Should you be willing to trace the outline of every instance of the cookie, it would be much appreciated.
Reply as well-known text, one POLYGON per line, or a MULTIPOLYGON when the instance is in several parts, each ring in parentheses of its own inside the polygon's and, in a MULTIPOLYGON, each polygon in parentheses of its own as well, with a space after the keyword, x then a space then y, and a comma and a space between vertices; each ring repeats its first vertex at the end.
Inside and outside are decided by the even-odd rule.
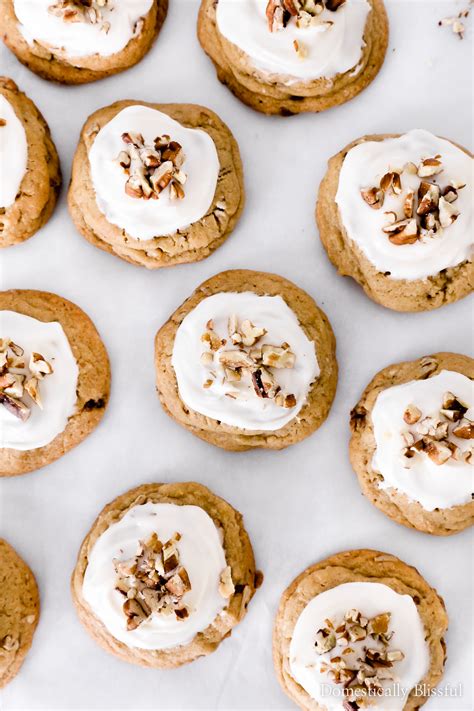
POLYGON ((280 276, 247 270, 232 270, 218 274, 200 285, 159 331, 155 340, 155 358, 157 390, 164 410, 181 425, 200 438, 224 449, 237 451, 255 448, 281 449, 304 439, 320 427, 328 415, 335 393, 337 381, 337 366, 334 335, 327 318, 307 293, 280 276))
POLYGON ((202 47, 215 65, 218 78, 245 104, 263 113, 287 116, 304 112, 319 112, 350 100, 372 82, 383 64, 388 44, 388 21, 383 0, 322 0, 316 3, 304 3, 300 0, 247 0, 237 3, 232 0, 201 0, 198 23, 198 36, 202 47))
POLYGON ((434 535, 450 535, 474 524, 473 478, 472 459, 474 432, 474 407, 473 398, 474 360, 467 356, 450 353, 439 353, 415 360, 392 365, 377 373, 365 390, 351 414, 351 427, 350 458, 363 492, 368 499, 384 513, 400 524, 434 535))
POLYGON ((0 538, 0 689, 7 685, 18 673, 31 646, 35 630, 39 621, 40 607, 39 593, 33 573, 26 564, 6 541, 0 538))
POLYGON ((107 353, 98 333, 91 320, 74 304, 54 294, 30 290, 11 290, 0 292, 0 476, 13 476, 33 471, 53 462, 79 443, 93 430, 102 418, 109 398, 110 382, 110 371, 107 353))
POLYGON ((12 80, 6 77, 0 77, 0 161, 4 167, 0 184, 0 248, 18 244, 31 237, 49 220, 56 203, 61 183, 61 175, 58 156, 47 123, 32 101, 22 92, 12 80))
POLYGON ((44 79, 67 84, 81 84, 95 81, 128 69, 140 61, 150 49, 161 28, 167 14, 168 0, 121 0, 117 4, 107 0, 11 0, 0 0, 0 32, 6 45, 24 65, 44 79))
POLYGON ((464 148, 420 129, 401 135, 369 135, 356 140, 330 159, 328 170, 320 186, 316 214, 320 237, 331 261, 342 275, 351 277, 360 284, 368 296, 379 304, 398 311, 425 311, 459 300, 472 291, 474 270, 471 258, 473 239, 472 154, 464 148))
POLYGON ((204 259, 223 243, 235 226, 244 205, 244 192, 242 168, 238 146, 229 129, 213 112, 204 107, 187 104, 155 104, 133 101, 119 101, 94 113, 85 123, 74 159, 68 200, 71 216, 80 233, 92 244, 131 263, 152 269, 204 259))
POLYGON ((391 555, 372 550, 353 550, 334 555, 308 568, 295 579, 282 595, 274 626, 273 655, 276 674, 285 693, 304 711, 327 711, 344 708, 348 711, 369 708, 380 709, 384 707, 384 698, 389 700, 390 708, 399 711, 414 711, 427 701, 430 691, 442 677, 446 657, 444 637, 448 621, 443 601, 415 569, 391 555))
POLYGON ((120 496, 102 510, 82 544, 71 582, 73 599, 81 622, 95 641, 107 651, 127 662, 154 668, 174 668, 193 661, 214 651, 246 614, 247 606, 262 578, 255 570, 253 551, 240 514, 225 501, 200 484, 189 482, 168 484, 145 484, 120 496))

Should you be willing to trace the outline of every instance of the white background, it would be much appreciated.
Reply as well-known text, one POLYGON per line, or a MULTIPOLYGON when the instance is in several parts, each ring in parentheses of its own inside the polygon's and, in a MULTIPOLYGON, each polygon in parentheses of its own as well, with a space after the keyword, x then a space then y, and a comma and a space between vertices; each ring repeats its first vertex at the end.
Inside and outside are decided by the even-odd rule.
POLYGON ((51 222, 27 243, 1 251, 2 287, 50 290, 76 302, 90 315, 100 332, 111 356, 113 383, 109 409, 97 430, 70 454, 37 473, 0 481, 0 533, 24 556, 36 574, 41 591, 42 615, 32 648, 18 677, 0 694, 1 709, 293 709, 274 677, 271 658, 271 625, 281 592, 304 567, 335 552, 353 547, 373 547, 390 552, 415 565, 444 598, 450 615, 445 683, 463 684, 464 698, 431 699, 426 709, 466 711, 472 708, 472 538, 468 531, 449 538, 436 538, 398 526, 376 509, 362 496, 347 457, 349 411, 374 373, 389 364, 442 350, 471 352, 472 303, 469 299, 427 314, 397 314, 372 303, 355 283, 336 274, 321 246, 313 218, 314 199, 328 158, 353 139, 367 133, 401 132, 420 126, 471 147, 472 27, 470 17, 464 42, 436 22, 466 6, 467 2, 423 0, 392 0, 388 5, 392 34, 385 64, 375 82, 352 102, 323 114, 286 118, 267 118, 242 105, 216 80, 213 67, 199 47, 195 32, 197 1, 171 0, 169 16, 154 49, 135 69, 96 84, 67 88, 47 83, 24 69, 6 49, 0 49, 0 73, 10 75, 43 111, 57 144, 67 187, 73 153, 82 124, 91 112, 120 98, 203 103, 216 111, 229 125, 239 142, 245 170, 247 204, 239 225, 226 244, 204 262, 152 272, 128 264, 91 246, 77 233, 67 213, 65 188, 51 222), (212 656, 175 671, 157 671, 134 667, 109 656, 91 640, 78 622, 70 599, 69 580, 79 545, 102 506, 121 493, 144 482, 194 480, 205 483, 243 512, 265 582, 252 601, 246 619, 212 656), (227 453, 198 440, 164 415, 154 391, 153 338, 158 328, 200 282, 224 269, 244 267, 277 272, 306 289, 327 312, 337 336, 340 377, 336 400, 326 424, 304 443, 280 452, 227 453))

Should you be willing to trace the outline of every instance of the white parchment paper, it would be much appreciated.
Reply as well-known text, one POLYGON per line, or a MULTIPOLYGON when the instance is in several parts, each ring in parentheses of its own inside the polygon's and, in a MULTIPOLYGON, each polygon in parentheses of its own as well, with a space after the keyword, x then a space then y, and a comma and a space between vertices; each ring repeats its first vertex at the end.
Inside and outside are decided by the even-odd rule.
POLYGON ((241 146, 248 202, 240 224, 225 245, 204 262, 153 272, 127 264, 93 247, 77 234, 67 212, 65 188, 52 220, 30 241, 0 253, 1 287, 51 290, 77 303, 93 318, 110 353, 113 375, 111 403, 101 425, 86 441, 58 462, 34 474, 0 481, 0 533, 24 556, 36 574, 41 591, 42 615, 32 648, 18 677, 0 693, 2 711, 22 709, 184 709, 280 710, 294 708, 274 679, 271 656, 271 623, 283 588, 306 566, 332 553, 353 547, 373 547, 388 551, 415 565, 444 598, 451 620, 447 637, 448 657, 443 689, 464 695, 430 699, 429 711, 469 711, 472 707, 472 537, 469 531, 450 538, 436 538, 400 527, 377 510, 362 496, 347 456, 349 411, 374 373, 388 364, 441 350, 472 353, 472 301, 468 299, 431 313, 403 315, 374 305, 352 281, 338 276, 320 245, 313 217, 315 196, 329 157, 354 138, 369 133, 401 132, 420 126, 470 147, 472 143, 472 27, 469 19, 464 41, 436 23, 468 5, 454 0, 389 0, 391 39, 385 65, 372 85, 348 104, 321 114, 282 119, 266 117, 245 107, 220 85, 196 38, 196 0, 171 0, 169 16, 154 49, 136 68, 96 84, 68 88, 45 82, 22 67, 3 46, 0 50, 0 73, 11 76, 43 110, 57 144, 67 187, 73 153, 82 124, 91 112, 118 99, 203 103, 217 112, 230 126, 241 146), (205 483, 243 512, 265 580, 250 606, 248 616, 214 655, 175 671, 153 671, 122 663, 100 649, 80 626, 71 603, 69 581, 79 545, 100 509, 118 494, 143 482, 193 480, 205 483), (281 452, 226 453, 200 441, 165 416, 154 392, 153 339, 157 329, 202 280, 226 268, 251 268, 277 272, 305 288, 328 314, 337 336, 340 377, 336 400, 326 424, 308 440, 281 452))

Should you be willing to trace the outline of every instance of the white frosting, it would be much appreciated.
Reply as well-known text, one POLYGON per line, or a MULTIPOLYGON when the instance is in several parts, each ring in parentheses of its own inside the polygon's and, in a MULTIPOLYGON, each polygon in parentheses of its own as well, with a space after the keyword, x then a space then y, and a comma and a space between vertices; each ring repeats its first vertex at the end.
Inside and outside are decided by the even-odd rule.
POLYGON ((43 409, 41 409, 25 395, 24 401, 31 407, 31 413, 27 421, 23 422, 7 411, 5 407, 0 406, 0 447, 24 451, 38 448, 47 445, 59 434, 65 430, 69 417, 74 414, 77 397, 76 390, 79 371, 68 340, 59 322, 43 322, 22 314, 10 311, 0 311, 0 338, 9 338, 25 350, 24 358, 27 365, 32 351, 39 353, 52 365, 54 372, 41 380, 39 386, 43 409))
POLYGON ((216 15, 218 28, 223 36, 247 54, 255 67, 267 73, 283 75, 305 81, 309 81, 325 77, 329 78, 352 69, 359 63, 364 45, 363 37, 370 6, 367 0, 347 0, 335 13, 325 9, 318 17, 321 23, 329 21, 335 23, 330 27, 320 24, 305 28, 298 28, 293 18, 285 28, 279 31, 269 32, 265 10, 269 0, 218 0, 216 15), (307 54, 302 60, 295 51, 294 41, 306 50, 307 54))
POLYGON ((425 278, 437 274, 440 270, 456 266, 472 256, 473 234, 472 158, 448 141, 420 129, 415 129, 399 137, 380 141, 366 141, 352 148, 345 157, 341 168, 336 199, 342 222, 349 236, 363 252, 376 269, 383 273, 389 272, 390 278, 412 280, 425 278), (381 177, 391 169, 402 169, 406 163, 412 162, 418 165, 423 158, 432 157, 440 153, 444 170, 438 175, 424 180, 435 182, 444 188, 452 181, 467 184, 459 193, 455 206, 461 215, 440 235, 403 246, 393 245, 381 230, 388 221, 385 211, 395 211, 401 220, 402 213, 402 200, 408 188, 418 189, 420 178, 404 172, 401 177, 403 189, 401 196, 387 195, 382 209, 376 210, 365 203, 360 194, 361 189, 378 185, 381 177))
POLYGON ((172 364, 175 371, 181 400, 191 409, 228 425, 249 430, 275 431, 287 424, 298 414, 305 402, 311 385, 320 372, 315 351, 315 346, 304 333, 295 314, 280 296, 260 296, 252 292, 233 293, 226 292, 213 295, 202 300, 183 320, 176 333, 172 357, 172 364), (297 357, 293 368, 275 370, 276 380, 284 392, 296 396, 296 406, 292 408, 279 407, 272 400, 257 397, 255 393, 249 376, 243 375, 241 382, 223 384, 224 369, 217 361, 209 367, 199 361, 205 347, 201 340, 208 321, 213 320, 215 332, 228 341, 222 350, 236 350, 228 338, 228 318, 235 314, 240 322, 248 318, 255 326, 266 329, 266 334, 256 345, 272 344, 277 347, 286 342, 297 357), (217 374, 213 386, 206 389, 202 386, 209 376, 211 370, 217 374), (239 391, 239 399, 233 399, 224 394, 230 390, 239 391))
POLYGON ((220 576, 227 564, 218 530, 209 515, 199 506, 147 503, 132 508, 116 523, 112 524, 98 539, 89 555, 83 585, 83 596, 94 613, 114 637, 129 646, 145 649, 165 649, 190 643, 197 633, 204 630, 224 609, 226 601, 218 592, 220 576), (155 531, 161 541, 169 540, 175 532, 181 533, 181 538, 177 544, 181 564, 187 571, 192 589, 184 595, 183 602, 189 611, 189 617, 179 620, 175 616, 154 614, 134 630, 126 631, 126 618, 123 611, 123 596, 115 590, 116 580, 113 559, 126 560, 136 555, 139 542, 147 539, 155 531))
POLYGON ((56 54, 79 58, 96 54, 106 57, 122 51, 133 37, 137 21, 149 13, 153 0, 113 0, 110 6, 101 9, 103 20, 111 25, 107 32, 101 29, 101 23, 79 22, 68 22, 48 12, 48 8, 55 4, 55 0, 14 0, 14 10, 19 23, 19 31, 30 45, 35 41, 56 50, 56 54))
POLYGON ((14 203, 27 168, 28 145, 24 126, 16 114, 12 106, 4 96, 0 93, 0 119, 6 120, 6 125, 0 126, 0 207, 6 208, 14 203))
MULTIPOLYGON (((388 586, 378 583, 355 582, 342 584, 321 593, 312 599, 303 610, 296 623, 290 645, 290 670, 293 677, 320 706, 333 711, 343 711, 343 699, 341 686, 334 685, 326 673, 319 672, 320 663, 336 656, 336 650, 320 655, 315 652, 315 637, 318 630, 326 626, 326 619, 342 620, 346 612, 355 608, 368 618, 387 612, 391 612, 390 629, 394 632, 389 648, 402 651, 406 657, 394 666, 395 682, 383 681, 384 696, 372 696, 373 706, 368 707, 394 711, 401 711, 404 707, 406 699, 401 693, 401 687, 405 687, 408 694, 413 687, 422 680, 429 667, 429 650, 425 640, 425 629, 411 596, 398 594, 388 586)), ((379 643, 371 640, 370 648, 378 648, 379 643)))
POLYGON ((171 234, 196 222, 205 216, 213 201, 219 172, 219 159, 215 145, 209 134, 202 130, 187 128, 163 113, 151 108, 136 104, 122 110, 100 130, 89 152, 91 174, 98 206, 109 222, 116 225, 138 240, 171 234), (126 175, 116 160, 124 146, 121 136, 127 132, 142 133, 146 143, 153 143, 155 138, 162 135, 168 135, 182 146, 185 156, 182 170, 187 174, 184 199, 171 199, 168 187, 161 193, 158 200, 146 200, 130 197, 125 192, 126 175))
MULTIPOLYGON (((473 382, 467 377, 455 371, 441 371, 439 374, 424 380, 413 381, 385 389, 378 396, 372 411, 372 418, 376 448, 372 464, 373 469, 381 473, 384 478, 380 485, 382 489, 393 489, 405 494, 411 499, 420 503, 426 510, 431 511, 437 508, 443 509, 469 502, 474 491, 474 468, 468 463, 451 458, 443 464, 438 465, 422 452, 408 460, 402 453, 406 445, 401 434, 408 429, 403 419, 403 415, 408 405, 414 405, 420 409, 424 417, 434 417, 438 419, 443 396, 447 392, 451 392, 470 407, 465 416, 474 420, 473 395, 473 382)), ((464 452, 471 446, 473 442, 450 435, 450 439, 464 452)))

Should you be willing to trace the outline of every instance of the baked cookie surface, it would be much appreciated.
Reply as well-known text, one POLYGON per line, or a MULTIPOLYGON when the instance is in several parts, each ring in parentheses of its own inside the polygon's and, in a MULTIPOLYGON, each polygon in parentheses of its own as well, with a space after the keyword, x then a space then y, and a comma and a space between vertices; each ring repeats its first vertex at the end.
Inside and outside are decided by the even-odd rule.
POLYGON ((283 690, 300 708, 309 711, 324 711, 341 707, 343 697, 348 709, 368 708, 383 708, 383 695, 377 696, 377 689, 390 696, 393 709, 413 710, 424 704, 428 698, 427 690, 436 685, 442 676, 446 657, 444 637, 448 621, 443 601, 416 570, 394 556, 372 550, 353 550, 334 555, 308 568, 295 579, 282 595, 274 626, 273 655, 276 673, 283 690), (395 688, 390 695, 393 675, 409 691, 403 699, 395 688), (339 666, 341 652, 346 662, 339 666), (423 686, 415 693, 418 683, 423 686))
POLYGON ((47 123, 32 101, 20 91, 15 83, 7 77, 0 77, 0 130, 2 138, 2 146, 0 150, 0 158, 8 170, 2 171, 2 179, 0 189, 0 248, 18 244, 34 235, 50 218, 56 203, 61 183, 61 175, 58 156, 47 123))
POLYGON ((8 683, 16 676, 32 643, 34 633, 39 620, 40 608, 39 591, 33 573, 10 545, 4 540, 0 538, 0 689, 8 683))
POLYGON ((116 7, 108 0, 80 2, 73 0, 38 0, 34 3, 24 0, 0 0, 0 32, 5 43, 22 63, 42 78, 66 84, 79 84, 91 82, 125 70, 139 62, 150 49, 159 32, 167 14, 168 0, 122 0, 116 7))
POLYGON ((0 291, 1 366, 0 409, 0 476, 12 476, 27 473, 53 462, 83 440, 96 426, 102 418, 108 401, 110 386, 110 370, 107 352, 93 323, 79 307, 55 294, 30 290, 0 291))
POLYGON ((223 243, 235 226, 243 208, 244 200, 243 172, 238 146, 229 129, 213 112, 204 107, 187 104, 155 104, 133 101, 120 101, 94 113, 84 125, 73 163, 72 178, 68 199, 71 216, 80 233, 92 244, 131 263, 152 269, 204 259, 223 243), (172 140, 167 147, 162 139, 172 140))
POLYGON ((168 484, 145 484, 120 496, 103 509, 82 544, 71 582, 73 599, 81 622, 93 638, 107 651, 126 661, 148 667, 173 668, 212 653, 245 615, 247 606, 263 577, 256 571, 251 543, 243 525, 242 516, 225 501, 200 484, 189 482, 168 484), (140 606, 130 609, 126 601, 130 586, 135 587, 134 599, 140 606))
POLYGON ((371 380, 351 414, 351 427, 350 458, 363 492, 368 499, 384 513, 400 524, 431 534, 448 536, 474 524, 474 515, 472 457, 472 440, 474 436, 472 390, 474 375, 474 361, 467 356, 450 353, 438 353, 417 360, 395 364, 383 369, 371 380))
POLYGON ((303 3, 298 0, 247 0, 236 4, 229 0, 202 0, 198 20, 198 36, 202 47, 215 65, 218 78, 243 102, 260 112, 285 116, 306 112, 319 112, 350 100, 365 88, 375 77, 383 64, 388 42, 388 22, 383 0, 370 0, 358 4, 351 0, 342 3, 328 0, 303 9, 303 3))
POLYGON ((327 172, 319 188, 316 216, 320 237, 330 259, 341 275, 351 277, 360 284, 368 296, 379 304, 398 311, 426 311, 457 301, 473 291, 474 271, 472 260, 472 156, 466 149, 423 130, 417 129, 404 134, 368 135, 354 141, 329 160, 327 172))
POLYGON ((205 441, 228 450, 238 451, 256 447, 279 449, 300 441, 315 431, 326 419, 334 397, 337 383, 337 363, 335 355, 335 338, 328 320, 309 295, 292 283, 276 275, 246 270, 231 270, 219 274, 201 284, 158 332, 155 341, 155 358, 157 390, 164 410, 181 425, 205 441))

